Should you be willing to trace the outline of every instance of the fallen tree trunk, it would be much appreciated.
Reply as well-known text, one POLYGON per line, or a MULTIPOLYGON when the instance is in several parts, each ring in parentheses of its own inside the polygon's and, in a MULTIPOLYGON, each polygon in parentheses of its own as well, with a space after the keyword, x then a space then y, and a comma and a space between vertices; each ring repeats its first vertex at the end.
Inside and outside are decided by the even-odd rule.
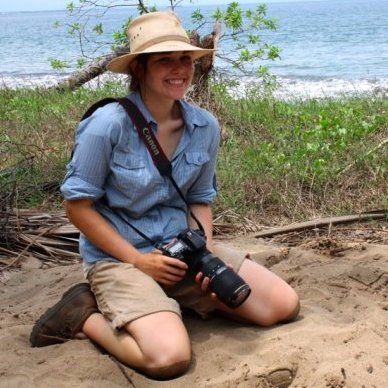
MULTIPOLYGON (((106 72, 106 67, 111 60, 128 52, 128 48, 125 46, 121 46, 112 53, 97 59, 83 69, 73 73, 67 78, 54 87, 58 90, 70 89, 68 90, 74 90, 80 87, 86 83, 106 72)), ((193 83, 195 87, 195 95, 197 96, 201 94, 205 88, 207 88, 209 77, 214 65, 215 55, 211 56, 205 56, 196 62, 193 83)), ((213 32, 201 39, 196 31, 193 31, 190 37, 192 44, 204 48, 217 48, 217 46, 220 35, 221 28, 218 22, 214 26, 213 32)))
POLYGON ((364 213, 362 214, 323 218, 315 220, 274 228, 264 231, 260 232, 255 235, 256 238, 260 238, 269 237, 280 234, 317 228, 324 226, 340 224, 361 221, 369 220, 388 219, 388 210, 383 210, 378 212, 364 213))
POLYGON ((109 62, 113 59, 124 54, 127 50, 122 47, 121 48, 108 55, 107 55, 102 58, 97 59, 83 69, 73 73, 67 78, 58 84, 54 89, 62 90, 67 89, 74 90, 80 87, 86 83, 99 76, 106 72, 106 67, 109 62))

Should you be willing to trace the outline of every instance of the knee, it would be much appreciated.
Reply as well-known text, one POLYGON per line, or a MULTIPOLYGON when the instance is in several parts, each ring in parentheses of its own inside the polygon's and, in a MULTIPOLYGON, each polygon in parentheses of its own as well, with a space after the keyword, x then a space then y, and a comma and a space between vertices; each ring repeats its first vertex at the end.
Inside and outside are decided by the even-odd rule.
POLYGON ((300 302, 298 296, 294 290, 290 290, 287 296, 285 296, 272 304, 267 310, 266 314, 261 314, 259 324, 262 326, 271 326, 278 323, 285 323, 293 321, 298 316, 300 309, 300 302))
POLYGON ((284 318, 280 320, 283 324, 284 323, 290 322, 294 320, 298 317, 300 310, 300 301, 298 296, 295 292, 295 296, 293 297, 284 313, 284 318))
POLYGON ((285 323, 293 321, 298 316, 300 309, 300 303, 299 298, 296 292, 291 288, 287 296, 275 307, 274 318, 274 323, 285 323))
POLYGON ((191 361, 191 348, 186 348, 172 347, 169 349, 163 349, 163 352, 159 352, 148 357, 144 373, 153 379, 162 380, 174 378, 184 374, 189 368, 191 361))
POLYGON ((159 366, 148 367, 143 370, 144 374, 153 379, 158 380, 166 380, 176 378, 184 374, 188 369, 190 364, 190 360, 184 360, 179 362, 173 363, 164 364, 159 366))

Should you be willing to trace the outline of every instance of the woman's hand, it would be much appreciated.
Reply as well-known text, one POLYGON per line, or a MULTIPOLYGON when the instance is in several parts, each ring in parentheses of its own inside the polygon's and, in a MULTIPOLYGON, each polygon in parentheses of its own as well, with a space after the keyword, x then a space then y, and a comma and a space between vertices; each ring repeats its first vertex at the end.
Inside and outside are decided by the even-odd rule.
MULTIPOLYGON (((210 299, 214 300, 215 301, 219 301, 219 300, 216 294, 210 290, 209 285, 210 287, 210 281, 209 277, 204 276, 202 272, 199 272, 195 277, 196 284, 197 282, 203 292, 209 294, 210 299)), ((227 263, 226 266, 233 271, 234 271, 233 266, 227 263)))
POLYGON ((212 293, 209 287, 210 283, 210 281, 209 277, 204 276, 202 272, 200 272, 195 276, 195 280, 199 285, 201 290, 205 293, 209 295, 210 299, 215 300, 215 301, 218 300, 217 296, 213 291, 212 293))
POLYGON ((174 285, 185 277, 188 267, 186 263, 178 259, 165 256, 158 250, 140 255, 134 264, 136 267, 153 278, 154 280, 163 285, 170 286, 174 285))

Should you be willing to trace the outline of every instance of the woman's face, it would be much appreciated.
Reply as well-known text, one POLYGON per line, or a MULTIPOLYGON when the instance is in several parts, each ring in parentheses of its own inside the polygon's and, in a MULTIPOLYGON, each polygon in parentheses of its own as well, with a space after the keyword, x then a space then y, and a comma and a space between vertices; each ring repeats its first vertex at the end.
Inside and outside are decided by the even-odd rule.
POLYGON ((147 99, 151 98, 177 100, 183 98, 192 81, 194 70, 194 64, 190 52, 169 52, 152 54, 148 57, 144 81, 141 86, 141 90, 147 99))

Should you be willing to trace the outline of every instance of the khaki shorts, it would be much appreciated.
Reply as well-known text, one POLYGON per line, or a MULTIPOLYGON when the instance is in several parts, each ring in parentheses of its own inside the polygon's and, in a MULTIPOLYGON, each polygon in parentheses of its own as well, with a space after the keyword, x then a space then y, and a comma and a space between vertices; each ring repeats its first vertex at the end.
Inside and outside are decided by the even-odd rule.
MULTIPOLYGON (((164 288, 149 276, 135 267, 131 264, 104 261, 93 265, 88 272, 87 277, 97 301, 100 311, 108 318, 115 329, 119 329, 135 319, 157 312, 168 311, 181 315, 181 307, 193 310, 205 319, 215 309, 213 301, 201 291, 197 283, 188 276, 172 288, 164 288)), ((235 271, 239 270, 244 259, 248 257, 246 253, 217 244, 212 252, 226 263, 232 265, 235 271)))

